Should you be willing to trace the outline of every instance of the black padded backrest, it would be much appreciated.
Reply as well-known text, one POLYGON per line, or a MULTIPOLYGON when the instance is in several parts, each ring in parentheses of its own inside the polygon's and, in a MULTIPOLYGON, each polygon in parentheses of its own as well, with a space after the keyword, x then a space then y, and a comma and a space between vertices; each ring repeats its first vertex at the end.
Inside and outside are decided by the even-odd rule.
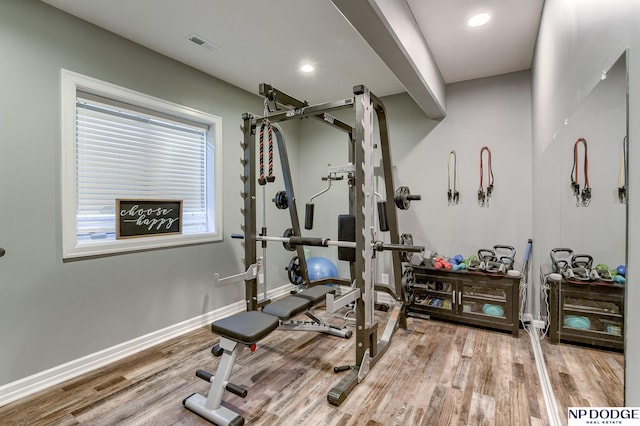
MULTIPOLYGON (((338 241, 345 241, 356 242, 355 216, 351 215, 338 215, 338 241)), ((350 248, 338 247, 338 259, 344 261, 355 262, 356 258, 356 253, 355 248, 350 248)))

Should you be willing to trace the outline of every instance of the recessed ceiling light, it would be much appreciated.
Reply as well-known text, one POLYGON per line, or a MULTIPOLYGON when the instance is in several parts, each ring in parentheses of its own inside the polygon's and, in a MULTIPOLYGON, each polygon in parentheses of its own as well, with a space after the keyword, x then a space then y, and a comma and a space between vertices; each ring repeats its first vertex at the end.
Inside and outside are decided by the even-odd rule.
POLYGON ((490 19, 491 18, 489 14, 485 13, 475 15, 468 20, 468 25, 472 27, 478 27, 486 24, 490 19))
POLYGON ((308 64, 305 64, 301 66, 300 69, 302 72, 309 73, 314 71, 314 67, 312 65, 308 64))

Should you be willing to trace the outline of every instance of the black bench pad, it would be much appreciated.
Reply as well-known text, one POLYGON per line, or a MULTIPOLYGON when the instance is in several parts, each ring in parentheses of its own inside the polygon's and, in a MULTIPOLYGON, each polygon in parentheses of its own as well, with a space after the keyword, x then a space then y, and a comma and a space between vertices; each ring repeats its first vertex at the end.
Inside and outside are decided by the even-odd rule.
POLYGON ((289 296, 266 305, 262 310, 265 314, 274 315, 282 320, 286 320, 297 315, 302 312, 306 311, 311 306, 311 302, 309 300, 294 296, 289 296))
POLYGON ((295 294, 295 297, 303 298, 311 301, 312 305, 316 305, 324 302, 327 294, 331 294, 335 293, 335 288, 324 285, 318 285, 313 287, 306 289, 299 293, 295 294))
POLYGON ((257 311, 249 311, 247 312, 241 312, 216 321, 211 324, 212 333, 222 336, 237 342, 249 345, 255 343, 265 337, 273 331, 279 326, 279 321, 276 317, 257 311))
POLYGON ((275 316, 282 320, 286 320, 306 310, 311 306, 311 302, 307 299, 298 297, 296 295, 284 298, 271 303, 263 307, 262 311, 263 313, 275 316))

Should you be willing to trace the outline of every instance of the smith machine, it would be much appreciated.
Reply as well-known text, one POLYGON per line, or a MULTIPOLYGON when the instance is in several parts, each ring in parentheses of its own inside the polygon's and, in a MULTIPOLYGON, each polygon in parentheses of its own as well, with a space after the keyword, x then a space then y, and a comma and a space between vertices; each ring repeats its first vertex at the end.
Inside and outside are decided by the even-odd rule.
POLYGON ((407 253, 422 252, 424 248, 400 238, 395 208, 408 209, 410 201, 421 199, 403 186, 394 191, 391 155, 385 108, 380 100, 363 85, 354 87, 354 96, 348 99, 312 106, 266 84, 260 84, 260 92, 265 98, 265 113, 263 117, 247 113, 243 114, 243 197, 244 201, 242 235, 237 237, 244 238, 245 286, 247 311, 212 323, 212 331, 221 336, 219 352, 224 354, 215 376, 199 370, 198 376, 212 383, 208 399, 196 393, 183 401, 185 406, 217 424, 242 424, 242 417, 220 405, 224 389, 244 396, 246 391, 228 382, 239 346, 251 346, 281 325, 283 317, 274 307, 284 300, 302 299, 306 292, 322 294, 329 313, 349 304, 355 304, 355 323, 356 349, 354 365, 335 367, 334 372, 345 372, 344 376, 327 394, 328 403, 339 406, 388 349, 393 335, 398 327, 406 328, 406 321, 402 281, 401 256, 406 259, 407 253), (302 236, 285 142, 278 123, 301 118, 314 118, 346 134, 349 147, 348 181, 349 185, 349 214, 339 216, 338 240, 302 236), (258 244, 265 248, 268 242, 281 242, 298 253, 300 277, 310 289, 273 303, 268 299, 259 300, 256 269, 258 244), (279 208, 288 208, 292 226, 284 236, 268 236, 266 226, 257 229, 256 183, 263 184, 272 180, 273 148, 269 143, 268 175, 264 171, 264 131, 276 139, 285 190, 274 199, 279 208), (338 246, 338 259, 350 261, 351 280, 326 279, 310 283, 303 246, 338 246), (390 250, 392 257, 393 286, 375 284, 375 261, 377 253, 390 250), (393 300, 386 325, 380 336, 374 312, 376 291, 386 292, 393 300), (374 111, 377 117, 383 176, 374 176, 373 146, 374 111), (377 202, 379 226, 375 224, 375 205, 374 179, 384 179, 386 202, 377 202), (330 114, 342 109, 352 109, 356 115, 353 128, 330 114), (330 287, 318 286, 328 281, 351 285, 351 290, 339 296, 329 294, 330 287), (376 238, 376 233, 389 231, 389 244, 376 238), (259 131, 260 143, 257 151, 255 140, 259 131), (255 170, 259 159, 260 174, 255 170))
MULTIPOLYGON (((335 245, 339 247, 339 258, 351 261, 353 290, 335 300, 328 294, 327 311, 333 311, 338 307, 354 302, 356 307, 355 326, 356 345, 355 366, 339 367, 335 371, 348 370, 342 380, 328 392, 327 398, 331 404, 340 405, 352 390, 367 374, 388 348, 393 334, 398 327, 406 328, 402 284, 401 252, 423 251, 423 247, 401 244, 395 205, 408 206, 409 201, 421 199, 405 190, 395 191, 393 181, 391 154, 385 108, 382 102, 363 85, 354 87, 354 98, 313 106, 292 97, 268 84, 260 84, 260 92, 273 111, 264 117, 257 117, 247 113, 243 115, 244 144, 244 207, 245 267, 255 265, 257 242, 282 241, 296 247, 302 277, 305 283, 309 283, 303 245, 324 246, 335 245), (292 228, 292 237, 266 237, 266 228, 259 231, 256 226, 256 160, 255 139, 256 131, 267 119, 270 124, 311 117, 346 133, 349 146, 349 163, 356 165, 349 186, 349 214, 340 228, 354 230, 339 232, 341 239, 353 241, 333 241, 323 238, 302 237, 284 138, 277 126, 272 127, 276 137, 292 228), (375 110, 380 131, 379 140, 383 169, 386 199, 396 201, 381 204, 380 215, 386 218, 390 244, 376 240, 373 151, 373 114, 375 110), (393 286, 375 285, 374 261, 377 251, 392 250, 393 286), (394 301, 386 328, 378 339, 378 325, 374 316, 375 291, 382 291, 391 295, 394 301), (355 127, 351 126, 332 116, 332 112, 350 108, 355 111, 355 127), (349 219, 354 223, 354 228, 348 225, 349 219)), ((245 280, 247 311, 259 309, 256 279, 245 280)))

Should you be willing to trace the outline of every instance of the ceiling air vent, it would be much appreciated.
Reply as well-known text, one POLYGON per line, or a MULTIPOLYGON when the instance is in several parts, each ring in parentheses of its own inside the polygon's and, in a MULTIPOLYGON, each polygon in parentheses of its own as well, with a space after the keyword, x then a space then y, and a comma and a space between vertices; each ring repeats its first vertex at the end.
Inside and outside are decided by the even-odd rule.
POLYGON ((210 51, 215 52, 222 49, 219 46, 207 40, 203 37, 197 34, 192 34, 187 37, 189 41, 200 47, 203 47, 210 51))

